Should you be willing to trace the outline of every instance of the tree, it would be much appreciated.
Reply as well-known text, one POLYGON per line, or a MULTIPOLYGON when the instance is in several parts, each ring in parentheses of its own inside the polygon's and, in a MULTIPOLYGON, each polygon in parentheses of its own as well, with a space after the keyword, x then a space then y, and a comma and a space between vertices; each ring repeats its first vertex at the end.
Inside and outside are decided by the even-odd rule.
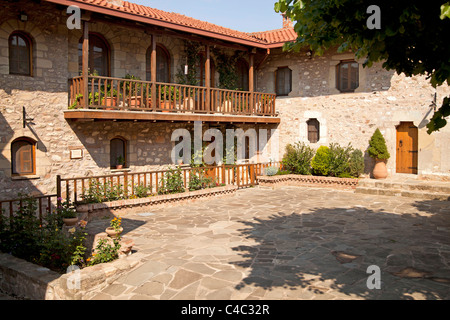
MULTIPOLYGON (((417 1, 403 0, 373 0, 369 1, 359 0, 279 0, 275 5, 275 11, 283 13, 295 23, 294 28, 299 38, 294 42, 285 44, 284 50, 299 51, 302 47, 307 47, 318 55, 322 55, 328 49, 338 46, 338 52, 353 51, 357 59, 366 58, 364 66, 370 67, 375 62, 383 61, 383 68, 387 70, 395 70, 398 74, 403 73, 407 76, 420 75, 425 75, 435 89, 445 83, 450 84, 450 47, 448 37, 450 30, 450 2, 443 0, 417 1), (375 4, 380 9, 381 17, 381 29, 369 28, 368 21, 372 14, 368 7, 375 4)), ((442 128, 447 124, 445 117, 450 116, 450 97, 445 97, 440 108, 435 113, 427 126, 429 134, 442 128)))

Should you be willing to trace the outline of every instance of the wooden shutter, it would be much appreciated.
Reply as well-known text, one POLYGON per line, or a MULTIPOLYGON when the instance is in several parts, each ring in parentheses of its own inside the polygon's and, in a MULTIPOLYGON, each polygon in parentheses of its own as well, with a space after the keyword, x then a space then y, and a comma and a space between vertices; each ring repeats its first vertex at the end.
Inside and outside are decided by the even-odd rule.
POLYGON ((308 139, 310 143, 316 143, 319 141, 320 137, 320 124, 317 119, 311 119, 307 122, 308 132, 308 139))
POLYGON ((344 92, 353 92, 359 85, 359 66, 357 62, 353 61, 349 61, 345 62, 341 62, 338 66, 337 69, 337 87, 339 91, 344 92))
POLYGON ((12 173, 19 175, 30 175, 35 174, 35 164, 34 160, 35 158, 35 154, 34 143, 26 140, 18 140, 13 142, 11 147, 12 155, 12 173))

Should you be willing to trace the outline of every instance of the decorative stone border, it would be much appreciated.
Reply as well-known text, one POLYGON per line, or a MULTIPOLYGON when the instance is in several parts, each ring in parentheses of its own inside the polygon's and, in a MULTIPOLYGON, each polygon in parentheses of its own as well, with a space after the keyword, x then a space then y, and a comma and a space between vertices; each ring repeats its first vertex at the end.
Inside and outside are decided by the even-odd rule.
POLYGON ((0 288, 6 292, 22 298, 34 300, 82 300, 91 298, 95 292, 104 288, 116 280, 119 276, 135 267, 139 264, 141 258, 137 253, 114 261, 89 267, 66 274, 62 275, 49 269, 26 261, 15 257, 8 254, 0 253, 0 288))
POLYGON ((223 196, 233 194, 237 191, 238 187, 233 185, 228 185, 226 186, 218 187, 180 193, 163 195, 158 195, 144 198, 119 200, 108 202, 81 205, 77 206, 77 210, 81 215, 80 219, 91 219, 93 215, 120 210, 122 212, 126 213, 127 209, 131 209, 135 212, 138 212, 140 206, 145 209, 150 206, 152 207, 157 206, 167 206, 175 203, 191 201, 213 197, 223 196))
POLYGON ((305 175, 287 174, 289 175, 267 176, 261 176, 257 177, 258 182, 260 186, 267 186, 271 187, 284 186, 309 186, 326 187, 330 187, 348 189, 356 189, 359 179, 349 178, 324 177, 322 176, 309 176, 305 175))

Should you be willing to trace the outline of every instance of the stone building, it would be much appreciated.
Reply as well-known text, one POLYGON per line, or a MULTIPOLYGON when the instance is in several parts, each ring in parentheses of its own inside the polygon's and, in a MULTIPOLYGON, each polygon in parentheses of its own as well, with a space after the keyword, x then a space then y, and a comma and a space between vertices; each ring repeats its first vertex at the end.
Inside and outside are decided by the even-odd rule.
MULTIPOLYGON (((287 144, 302 141, 316 147, 334 142, 365 150, 375 129, 380 128, 387 141, 391 157, 387 164, 391 175, 406 171, 396 161, 398 146, 397 131, 406 127, 417 135, 412 138, 418 153, 410 169, 419 176, 446 179, 450 176, 449 143, 450 127, 428 136, 425 125, 433 113, 432 103, 436 93, 438 99, 450 93, 449 86, 444 86, 435 91, 426 79, 419 77, 410 78, 383 70, 380 63, 368 69, 350 53, 340 54, 332 50, 319 58, 310 52, 290 53, 282 51, 282 43, 296 39, 292 24, 285 20, 281 29, 250 34, 229 29, 174 13, 169 13, 120 0, 48 0, 39 2, 19 0, 0 2, 0 199, 15 197, 18 192, 35 193, 54 193, 56 176, 73 177, 107 174, 125 170, 134 172, 157 169, 172 164, 171 151, 177 142, 171 140, 173 131, 181 127, 193 131, 195 121, 202 121, 204 130, 215 127, 223 132, 227 129, 265 129, 270 133, 260 141, 257 154, 245 154, 250 161, 266 161, 280 159, 287 144), (67 10, 69 4, 80 8, 80 27, 71 28, 78 11, 67 10), (124 158, 124 168, 116 170, 117 158, 124 158)), ((367 157, 366 170, 370 172, 371 160, 367 157)))

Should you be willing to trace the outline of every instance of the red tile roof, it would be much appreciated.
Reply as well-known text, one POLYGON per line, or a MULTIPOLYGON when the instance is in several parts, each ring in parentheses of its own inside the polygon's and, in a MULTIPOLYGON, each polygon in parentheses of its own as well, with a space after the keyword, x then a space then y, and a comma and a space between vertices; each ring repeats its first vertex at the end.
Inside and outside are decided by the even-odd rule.
POLYGON ((131 15, 137 18, 144 18, 187 28, 194 33, 202 31, 212 35, 212 37, 217 36, 231 37, 237 40, 243 40, 249 44, 253 43, 255 46, 264 47, 267 45, 279 44, 280 47, 285 41, 292 41, 296 39, 296 34, 293 28, 286 28, 262 32, 252 33, 247 33, 223 27, 207 22, 199 20, 176 13, 164 11, 126 1, 116 0, 48 0, 46 1, 67 5, 74 4, 87 5, 95 11, 95 8, 108 10, 108 14, 123 13, 131 15))

